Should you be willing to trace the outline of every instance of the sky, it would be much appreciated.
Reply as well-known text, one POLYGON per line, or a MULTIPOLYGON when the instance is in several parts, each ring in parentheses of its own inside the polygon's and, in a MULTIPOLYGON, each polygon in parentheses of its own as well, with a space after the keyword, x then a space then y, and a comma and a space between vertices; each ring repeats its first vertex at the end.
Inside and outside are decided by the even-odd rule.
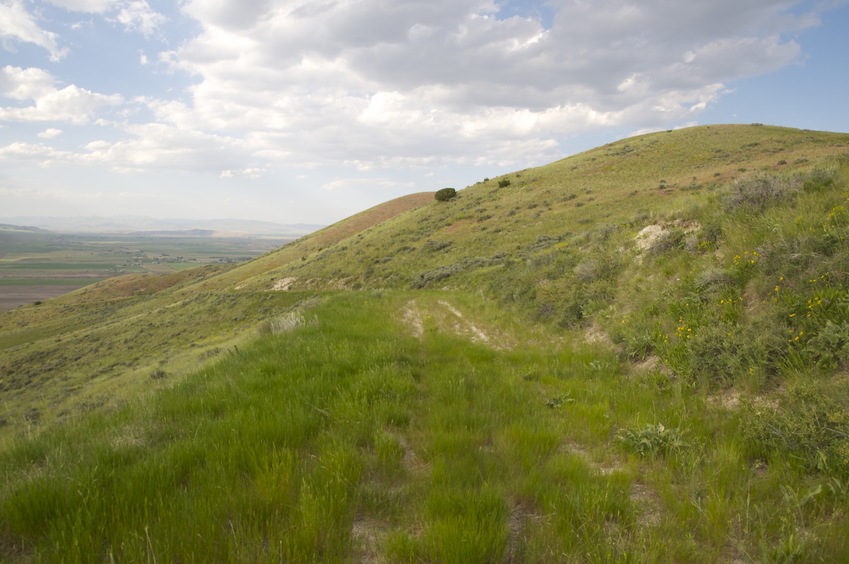
POLYGON ((488 177, 543 164, 635 134, 712 123, 761 123, 849 133, 849 0, 304 0, 0 0, 0 216, 142 216, 195 219, 227 218, 327 225, 397 196, 447 187, 462 188, 488 177))

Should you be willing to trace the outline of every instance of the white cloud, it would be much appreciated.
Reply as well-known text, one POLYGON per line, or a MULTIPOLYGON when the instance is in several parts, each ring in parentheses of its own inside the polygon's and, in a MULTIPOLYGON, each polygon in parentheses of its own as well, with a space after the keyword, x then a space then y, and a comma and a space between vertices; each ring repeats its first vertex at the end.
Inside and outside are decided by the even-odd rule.
POLYGON ((21 142, 14 142, 4 147, 0 147, 0 160, 35 161, 39 166, 46 167, 52 166, 58 162, 63 163, 74 157, 72 153, 58 150, 43 144, 33 144, 21 142))
POLYGON ((192 73, 201 81, 191 89, 192 101, 179 107, 161 104, 157 119, 177 125, 241 137, 249 153, 279 163, 348 163, 362 170, 435 162, 472 162, 484 152, 491 163, 557 157, 560 138, 601 126, 638 128, 663 127, 692 118, 726 92, 726 82, 783 67, 800 58, 800 46, 781 35, 817 23, 811 12, 794 15, 788 10, 797 3, 750 0, 743 5, 731 0, 693 5, 671 5, 665 1, 551 2, 556 11, 553 26, 545 30, 539 20, 518 17, 496 19, 497 7, 491 0, 437 0, 419 3, 400 3, 388 0, 328 0, 320 3, 304 0, 255 0, 237 3, 220 0, 189 0, 183 9, 202 24, 202 32, 177 50, 160 56, 175 68, 192 73))
POLYGON ((13 0, 0 3, 0 41, 5 49, 11 50, 14 42, 32 43, 49 51, 51 60, 57 61, 63 58, 69 51, 65 48, 60 48, 58 44, 58 37, 55 33, 44 30, 37 24, 34 18, 26 9, 21 0, 13 0))
POLYGON ((25 69, 8 65, 0 69, 0 96, 21 101, 40 98, 55 91, 55 80, 48 72, 37 68, 29 68, 25 69))
POLYGON ((168 20, 165 16, 152 10, 149 5, 145 0, 130 0, 119 5, 118 12, 116 18, 127 30, 140 32, 146 37, 152 35, 161 25, 168 20))
MULTIPOLYGON (((106 108, 128 109, 123 98, 95 93, 72 85, 60 88, 46 71, 7 66, 0 75, 0 95, 32 104, 0 106, 0 120, 108 123, 123 130, 124 139, 91 142, 77 153, 50 154, 49 159, 103 164, 121 171, 156 169, 203 170, 224 178, 257 178, 281 167, 312 168, 335 165, 363 171, 456 164, 506 166, 546 162, 561 156, 562 139, 600 127, 640 130, 665 129, 691 121, 728 91, 728 82, 780 68, 800 59, 801 47, 788 35, 817 24, 818 14, 795 0, 727 0, 678 4, 663 0, 550 0, 554 21, 547 29, 538 18, 518 17, 499 19, 496 0, 431 0, 423 3, 388 0, 187 0, 179 4, 184 13, 198 21, 201 31, 176 49, 157 54, 160 65, 192 76, 195 82, 180 101, 150 98, 136 100, 153 116, 147 123, 108 122, 101 113, 106 108)), ((144 35, 155 34, 166 20, 143 0, 49 0, 71 11, 98 13, 144 35)), ((142 66, 150 60, 139 50, 142 66)))
POLYGON ((119 0, 47 0, 50 4, 76 12, 99 13, 108 11, 119 0))
POLYGON ((49 128, 39 133, 38 132, 38 137, 44 139, 53 139, 59 137, 63 133, 62 130, 55 128, 49 128))
POLYGON ((219 177, 223 179, 232 178, 240 176, 253 180, 261 178, 264 174, 265 170, 261 168, 254 168, 250 167, 242 170, 224 170, 220 172, 219 177))
POLYGON ((118 172, 137 172, 147 170, 172 170, 216 172, 227 171, 240 171, 244 176, 256 175, 256 168, 246 167, 242 164, 252 159, 250 153, 244 149, 239 139, 223 135, 209 133, 168 123, 127 124, 123 126, 126 138, 116 142, 103 140, 90 142, 84 147, 85 151, 74 155, 70 160, 76 162, 98 163, 118 172))
POLYGON ((243 170, 242 173, 245 177, 249 179, 254 180, 258 179, 262 177, 265 171, 263 168, 250 167, 243 170))
POLYGON ((403 188, 410 189, 414 184, 407 182, 402 182, 389 178, 374 178, 352 177, 345 178, 337 178, 322 185, 322 188, 327 191, 331 191, 360 190, 364 188, 369 189, 377 188, 375 189, 390 190, 403 188))
POLYGON ((0 70, 0 95, 18 101, 32 101, 32 105, 24 106, 17 105, 0 107, 0 120, 27 122, 59 121, 80 124, 89 122, 96 111, 104 107, 122 104, 122 97, 118 95, 106 95, 92 92, 74 85, 70 85, 60 89, 56 87, 54 78, 42 69, 7 66, 0 70))
POLYGON ((138 31, 147 37, 153 34, 167 19, 164 15, 151 9, 147 0, 47 0, 52 4, 72 12, 92 13, 107 16, 110 20, 120 23, 128 31, 138 31))

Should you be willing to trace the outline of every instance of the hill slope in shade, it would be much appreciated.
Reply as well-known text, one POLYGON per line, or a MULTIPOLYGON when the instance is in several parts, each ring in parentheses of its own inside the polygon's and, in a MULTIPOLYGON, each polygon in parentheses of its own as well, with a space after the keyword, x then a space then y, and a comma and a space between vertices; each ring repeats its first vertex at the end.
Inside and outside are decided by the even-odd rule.
POLYGON ((703 127, 637 136, 544 166, 481 181, 444 203, 425 193, 386 203, 239 266, 216 265, 169 275, 118 277, 46 303, 0 314, 0 388, 3 394, 0 511, 0 553, 11 559, 91 559, 411 561, 833 561, 846 553, 849 506, 849 188, 849 135, 748 125, 703 127))

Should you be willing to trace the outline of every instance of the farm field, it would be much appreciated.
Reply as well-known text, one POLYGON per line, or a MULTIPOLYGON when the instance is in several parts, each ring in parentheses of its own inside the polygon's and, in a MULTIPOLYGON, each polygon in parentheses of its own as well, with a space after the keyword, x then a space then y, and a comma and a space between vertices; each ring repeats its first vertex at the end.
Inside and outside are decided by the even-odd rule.
POLYGON ((289 240, 280 238, 214 237, 195 235, 180 235, 158 236, 139 234, 126 235, 106 234, 64 234, 39 229, 2 225, 0 229, 0 311, 58 296, 105 279, 125 274, 138 273, 166 274, 193 268, 207 264, 229 264, 247 261, 285 244, 289 240))

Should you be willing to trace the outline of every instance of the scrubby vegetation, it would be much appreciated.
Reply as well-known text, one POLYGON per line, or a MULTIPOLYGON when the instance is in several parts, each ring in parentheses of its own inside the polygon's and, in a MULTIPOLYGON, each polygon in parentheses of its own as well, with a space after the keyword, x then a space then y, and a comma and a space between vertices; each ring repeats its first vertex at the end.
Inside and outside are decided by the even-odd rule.
POLYGON ((351 220, 239 267, 221 267, 121 286, 116 282, 1 316, 5 362, 0 385, 13 402, 1 415, 7 440, 0 455, 0 555, 12 561, 463 561, 839 561, 849 550, 849 246, 849 135, 795 131, 760 125, 700 128, 636 137, 549 165, 486 181, 459 191, 450 206, 434 200, 353 230, 351 220), (100 390, 110 401, 58 417, 54 408, 85 390, 100 390))
POLYGON ((457 193, 455 188, 444 188, 437 191, 434 196, 437 201, 448 201, 456 197, 457 193))

